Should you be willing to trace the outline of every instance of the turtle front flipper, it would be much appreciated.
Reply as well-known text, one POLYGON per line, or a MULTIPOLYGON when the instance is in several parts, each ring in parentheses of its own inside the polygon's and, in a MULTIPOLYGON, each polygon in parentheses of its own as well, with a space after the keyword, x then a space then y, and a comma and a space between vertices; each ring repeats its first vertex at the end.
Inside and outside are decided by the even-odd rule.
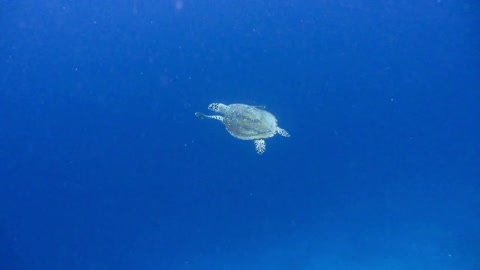
POLYGON ((261 139, 256 139, 258 140, 254 140, 255 148, 257 153, 261 155, 262 154, 264 153, 266 149, 266 145, 265 140, 261 139))
POLYGON ((196 112, 195 115, 196 116, 200 118, 208 118, 217 120, 223 122, 224 119, 223 116, 215 115, 206 115, 200 112, 196 112))

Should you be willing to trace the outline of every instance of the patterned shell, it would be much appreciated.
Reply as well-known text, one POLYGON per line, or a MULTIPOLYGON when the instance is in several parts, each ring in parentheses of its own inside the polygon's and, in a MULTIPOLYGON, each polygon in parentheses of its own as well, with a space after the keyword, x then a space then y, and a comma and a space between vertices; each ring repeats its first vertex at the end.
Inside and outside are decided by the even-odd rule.
POLYGON ((241 104, 230 104, 224 113, 224 118, 223 122, 228 132, 233 136, 239 139, 246 140, 265 139, 275 135, 277 127, 277 119, 271 113, 253 106, 241 104))

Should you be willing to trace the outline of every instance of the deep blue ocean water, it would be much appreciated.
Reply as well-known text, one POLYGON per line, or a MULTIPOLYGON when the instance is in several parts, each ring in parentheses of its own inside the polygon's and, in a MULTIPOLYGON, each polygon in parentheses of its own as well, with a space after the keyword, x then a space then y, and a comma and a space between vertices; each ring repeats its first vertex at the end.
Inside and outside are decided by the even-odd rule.
POLYGON ((411 1, 311 0, 243 0, 149 0, 65 1, 2 0, 0 10, 0 270, 39 269, 99 270, 104 269, 241 270, 392 269, 479 270, 480 266, 480 8, 478 1, 430 0, 411 1), (257 155, 252 142, 238 140, 229 135, 220 122, 196 118, 194 112, 208 112, 207 105, 214 102, 263 105, 278 118, 279 125, 293 135, 289 138, 277 136, 267 140, 267 152, 257 155))

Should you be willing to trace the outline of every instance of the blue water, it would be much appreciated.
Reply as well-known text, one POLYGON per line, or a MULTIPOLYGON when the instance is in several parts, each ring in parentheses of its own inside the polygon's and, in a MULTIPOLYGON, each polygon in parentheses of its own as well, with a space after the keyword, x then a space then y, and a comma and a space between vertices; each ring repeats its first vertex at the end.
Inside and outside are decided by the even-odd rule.
POLYGON ((323 0, 212 1, 175 0, 43 1, 23 0, 0 2, 0 269, 46 269, 93 270, 107 269, 238 270, 395 269, 480 270, 480 76, 480 6, 478 1, 444 0, 397 1, 323 0), (278 118, 279 125, 293 135, 289 138, 277 136, 267 140, 267 152, 257 155, 253 143, 230 137, 220 122, 195 117, 195 111, 208 112, 207 105, 213 102, 263 105, 278 118))

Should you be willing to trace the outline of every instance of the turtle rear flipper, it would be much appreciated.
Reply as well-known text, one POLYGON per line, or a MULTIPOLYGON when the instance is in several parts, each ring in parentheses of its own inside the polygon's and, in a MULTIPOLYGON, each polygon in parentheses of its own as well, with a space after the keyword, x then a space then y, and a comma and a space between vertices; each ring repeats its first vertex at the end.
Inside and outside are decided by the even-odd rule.
POLYGON ((215 115, 206 115, 200 112, 196 112, 195 115, 196 116, 200 118, 208 118, 217 120, 223 122, 223 116, 215 115))
POLYGON ((254 140, 255 148, 257 153, 261 155, 262 154, 264 153, 266 149, 266 145, 265 140, 261 139, 256 139, 258 140, 254 140))
POLYGON ((290 137, 290 134, 285 130, 279 127, 277 127, 277 130, 276 130, 278 134, 280 134, 282 136, 286 137, 290 137))

